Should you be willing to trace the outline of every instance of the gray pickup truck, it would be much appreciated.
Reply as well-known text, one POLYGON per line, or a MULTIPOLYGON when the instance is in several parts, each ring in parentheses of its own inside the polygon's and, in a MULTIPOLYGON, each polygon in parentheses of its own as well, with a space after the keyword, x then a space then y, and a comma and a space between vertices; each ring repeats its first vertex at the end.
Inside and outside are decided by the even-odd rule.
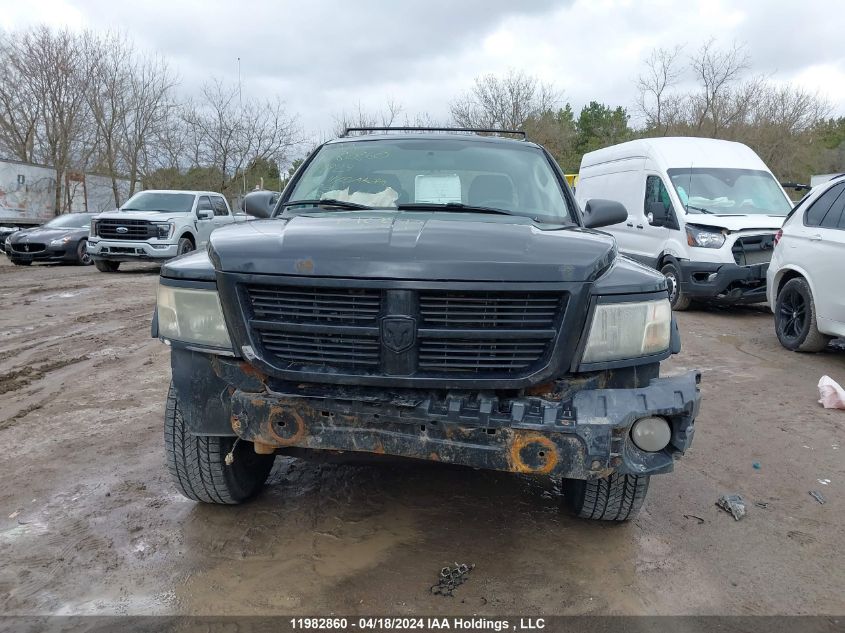
POLYGON ((321 146, 302 165, 277 202, 261 191, 246 196, 245 211, 268 218, 214 231, 207 251, 179 257, 162 266, 153 334, 171 347, 172 380, 164 421, 167 463, 178 489, 189 498, 210 503, 239 504, 262 488, 277 453, 304 457, 320 452, 388 455, 559 479, 567 502, 579 517, 618 521, 632 518, 643 503, 651 476, 672 471, 674 462, 690 445, 700 401, 698 371, 661 378, 660 363, 681 348, 663 275, 619 255, 613 237, 594 229, 624 221, 627 211, 617 202, 590 199, 580 210, 557 164, 540 145, 487 132, 353 131, 321 146))

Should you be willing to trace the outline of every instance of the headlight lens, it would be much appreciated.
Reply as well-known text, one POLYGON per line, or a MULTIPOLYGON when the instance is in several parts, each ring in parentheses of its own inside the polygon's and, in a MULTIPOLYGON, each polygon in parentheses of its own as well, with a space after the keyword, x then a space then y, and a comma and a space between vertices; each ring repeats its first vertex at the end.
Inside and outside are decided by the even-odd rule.
POLYGON ((707 248, 720 248, 724 245, 726 238, 724 234, 717 229, 708 229, 700 228, 695 226, 687 225, 686 227, 688 246, 707 248))
POLYGON ((175 225, 171 223, 157 223, 157 237, 160 239, 169 239, 171 236, 175 225))
POLYGON ((232 345, 226 326, 218 293, 214 291, 183 288, 159 285, 157 301, 158 328, 160 337, 188 343, 231 349, 232 345))
POLYGON ((582 359, 582 363, 589 363, 629 359, 660 353, 668 349, 670 345, 671 329, 671 308, 668 298, 652 301, 597 304, 587 342, 582 359))
POLYGON ((70 240, 72 238, 68 237, 65 237, 60 239, 54 240, 52 240, 50 244, 53 247, 58 247, 66 245, 70 240))

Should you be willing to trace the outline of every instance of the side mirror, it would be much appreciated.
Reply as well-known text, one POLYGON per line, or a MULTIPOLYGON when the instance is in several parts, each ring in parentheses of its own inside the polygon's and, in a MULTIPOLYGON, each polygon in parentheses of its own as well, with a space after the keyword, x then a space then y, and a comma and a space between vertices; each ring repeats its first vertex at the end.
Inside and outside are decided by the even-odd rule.
POLYGON ((621 223, 626 221, 628 217, 628 213, 623 204, 616 201, 601 199, 592 199, 587 201, 584 207, 584 223, 586 228, 597 228, 621 223))
POLYGON ((214 216, 214 212, 210 210, 198 210, 197 215, 198 219, 203 220, 211 220, 214 216))
POLYGON ((254 191, 245 195, 241 202, 241 209, 248 215, 258 218, 269 218, 272 214, 279 196, 278 192, 262 190, 263 191, 254 191))
POLYGON ((650 217, 649 221, 651 225, 660 227, 661 226, 665 226, 669 218, 667 211, 662 202, 658 201, 653 201, 648 204, 646 208, 646 212, 650 217))

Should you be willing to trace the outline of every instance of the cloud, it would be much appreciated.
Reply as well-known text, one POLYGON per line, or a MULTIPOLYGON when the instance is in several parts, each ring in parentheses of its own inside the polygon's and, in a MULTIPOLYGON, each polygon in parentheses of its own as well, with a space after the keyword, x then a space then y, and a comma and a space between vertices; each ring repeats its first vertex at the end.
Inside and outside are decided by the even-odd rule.
POLYGON ((803 0, 799 8, 788 0, 746 0, 740 4, 719 0, 584 0, 515 2, 511 0, 380 0, 285 2, 258 0, 234 3, 229 0, 148 0, 142 3, 115 3, 110 0, 32 0, 0 18, 7 29, 49 18, 51 25, 67 24, 72 28, 119 29, 133 38, 140 47, 159 53, 179 72, 185 92, 194 94, 211 75, 236 82, 239 56, 245 94, 280 94, 308 131, 317 134, 332 129, 334 115, 362 107, 376 110, 390 98, 403 104, 408 115, 428 111, 436 120, 448 118, 448 101, 470 87, 475 76, 518 68, 558 86, 577 109, 592 99, 631 108, 635 99, 634 80, 642 68, 642 60, 653 47, 681 45, 689 55, 712 36, 721 44, 745 43, 753 64, 752 72, 829 94, 835 110, 842 114, 845 59, 839 39, 841 20, 831 19, 831 4, 823 0, 803 0))

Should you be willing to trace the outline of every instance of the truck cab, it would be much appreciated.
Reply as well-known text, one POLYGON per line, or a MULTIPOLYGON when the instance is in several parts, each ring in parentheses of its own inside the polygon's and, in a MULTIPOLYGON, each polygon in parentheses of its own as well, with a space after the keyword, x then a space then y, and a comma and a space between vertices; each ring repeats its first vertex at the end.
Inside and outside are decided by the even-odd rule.
POLYGON ((754 303, 766 301, 766 272, 772 256, 776 234, 792 206, 789 198, 763 161, 748 147, 739 143, 715 139, 666 137, 631 141, 585 154, 580 167, 577 197, 582 204, 594 196, 616 200, 625 205, 629 215, 625 222, 607 227, 624 254, 662 272, 667 277, 673 310, 684 310, 695 300, 729 303, 754 303))
POLYGON ((92 223, 91 233, 88 242, 88 251, 98 269, 104 272, 117 272, 120 262, 137 261, 150 261, 161 262, 206 246, 212 231, 222 226, 232 224, 235 220, 227 200, 222 194, 208 191, 148 190, 135 194, 118 210, 100 214, 92 223))

